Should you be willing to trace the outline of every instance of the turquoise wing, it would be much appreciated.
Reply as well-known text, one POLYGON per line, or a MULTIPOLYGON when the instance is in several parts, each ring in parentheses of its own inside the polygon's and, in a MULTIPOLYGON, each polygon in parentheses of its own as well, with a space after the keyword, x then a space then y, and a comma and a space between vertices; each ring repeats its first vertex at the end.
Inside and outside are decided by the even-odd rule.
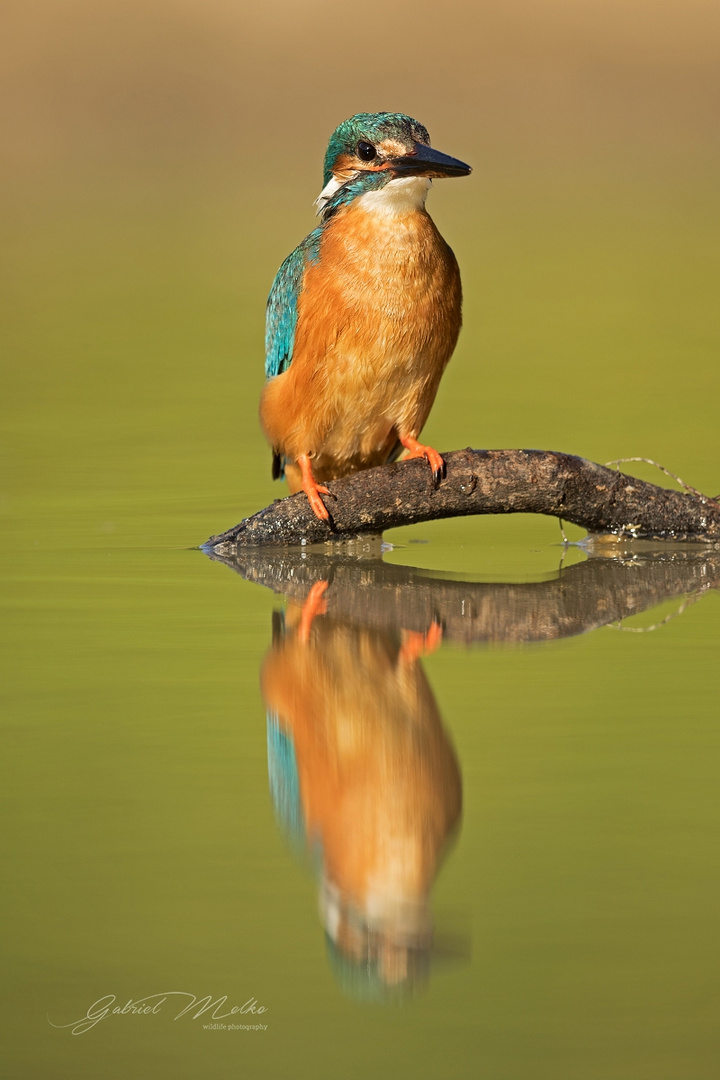
POLYGON ((269 786, 276 817, 286 837, 295 851, 299 854, 305 849, 305 831, 300 792, 300 785, 294 744, 291 735, 283 730, 280 725, 278 714, 269 710, 266 715, 267 721, 267 743, 269 786))
POLYGON ((302 280, 305 261, 305 256, 301 244, 283 262, 275 278, 268 298, 266 311, 265 362, 265 378, 272 378, 287 370, 292 360, 297 319, 297 301, 302 288, 302 280))
POLYGON ((322 228, 320 227, 310 234, 283 262, 275 278, 268 298, 266 311, 265 364, 266 379, 275 377, 288 369, 292 361, 297 321, 297 308, 299 295, 302 291, 304 271, 307 262, 317 262, 322 228))

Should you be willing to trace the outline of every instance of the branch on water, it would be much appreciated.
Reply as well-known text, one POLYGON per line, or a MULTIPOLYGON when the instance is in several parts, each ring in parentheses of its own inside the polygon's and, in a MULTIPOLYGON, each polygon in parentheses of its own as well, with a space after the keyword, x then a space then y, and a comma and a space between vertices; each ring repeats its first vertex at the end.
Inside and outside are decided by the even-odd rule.
POLYGON ((387 529, 443 518, 481 514, 534 513, 557 517, 585 528, 591 535, 608 534, 623 538, 720 543, 720 502, 692 490, 672 491, 569 454, 531 450, 479 450, 467 449, 445 453, 446 476, 435 489, 429 467, 424 460, 407 460, 355 473, 329 484, 332 496, 324 498, 331 515, 331 524, 316 519, 303 492, 281 499, 225 532, 209 539, 204 546, 228 555, 243 547, 296 545, 355 540, 380 535, 387 529))

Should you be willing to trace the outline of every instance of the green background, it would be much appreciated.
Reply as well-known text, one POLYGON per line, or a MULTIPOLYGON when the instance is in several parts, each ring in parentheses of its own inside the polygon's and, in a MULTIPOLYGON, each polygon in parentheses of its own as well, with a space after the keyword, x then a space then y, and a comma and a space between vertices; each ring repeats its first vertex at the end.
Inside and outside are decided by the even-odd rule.
MULTIPOLYGON (((3 727, 3 845, 9 858, 2 922, 7 948, 2 1010, 7 1077, 367 1076, 712 1078, 718 1057, 718 598, 715 592, 654 632, 634 635, 606 628, 576 639, 521 649, 444 647, 423 663, 462 766, 463 829, 438 878, 433 905, 439 923, 471 937, 470 961, 434 971, 424 995, 402 1007, 363 1006, 344 995, 328 968, 313 877, 293 860, 277 830, 267 789, 264 707, 257 682, 277 598, 208 561, 194 546, 280 495, 257 420, 265 296, 279 262, 310 228, 325 141, 338 121, 358 110, 404 109, 429 126, 434 145, 476 167, 469 180, 436 182, 428 207, 459 258, 466 296, 464 331, 424 434, 437 448, 519 446, 566 450, 601 462, 628 454, 652 457, 711 495, 720 489, 717 416, 720 291, 717 190, 720 15, 708 2, 542 2, 363 5, 272 3, 261 14, 236 3, 30 3, 8 8, 1 164, 5 178, 2 326, 3 727), (266 1003, 267 1032, 211 1032, 187 1018, 112 1017, 80 1038, 50 1026, 74 1020, 105 993, 127 998, 180 989, 266 1003)), ((388 559, 495 580, 528 580, 557 572, 561 551, 553 520, 452 521, 397 533, 388 559)), ((674 605, 639 620, 649 626, 674 605)))

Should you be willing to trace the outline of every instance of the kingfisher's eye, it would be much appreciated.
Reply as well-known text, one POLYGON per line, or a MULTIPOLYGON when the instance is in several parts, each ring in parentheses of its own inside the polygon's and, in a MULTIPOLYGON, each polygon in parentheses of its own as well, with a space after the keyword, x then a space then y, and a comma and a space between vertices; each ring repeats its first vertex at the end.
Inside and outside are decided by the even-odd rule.
POLYGON ((366 161, 371 161, 377 156, 377 152, 375 148, 372 144, 365 141, 359 141, 357 148, 357 153, 361 160, 366 161))

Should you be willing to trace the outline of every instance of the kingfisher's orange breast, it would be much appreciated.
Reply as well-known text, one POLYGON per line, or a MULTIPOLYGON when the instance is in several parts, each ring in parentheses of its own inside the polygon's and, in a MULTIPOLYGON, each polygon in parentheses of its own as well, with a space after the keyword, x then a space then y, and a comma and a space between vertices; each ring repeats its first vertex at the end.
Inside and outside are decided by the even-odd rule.
POLYGON ((444 369, 455 347, 461 324, 461 284, 456 259, 423 208, 391 213, 363 206, 362 198, 334 216, 324 231, 317 262, 306 265, 299 301, 293 357, 289 370, 267 382, 261 403, 261 420, 272 447, 291 462, 303 454, 312 455, 314 475, 322 481, 386 461, 399 436, 417 438, 428 415, 444 369))

